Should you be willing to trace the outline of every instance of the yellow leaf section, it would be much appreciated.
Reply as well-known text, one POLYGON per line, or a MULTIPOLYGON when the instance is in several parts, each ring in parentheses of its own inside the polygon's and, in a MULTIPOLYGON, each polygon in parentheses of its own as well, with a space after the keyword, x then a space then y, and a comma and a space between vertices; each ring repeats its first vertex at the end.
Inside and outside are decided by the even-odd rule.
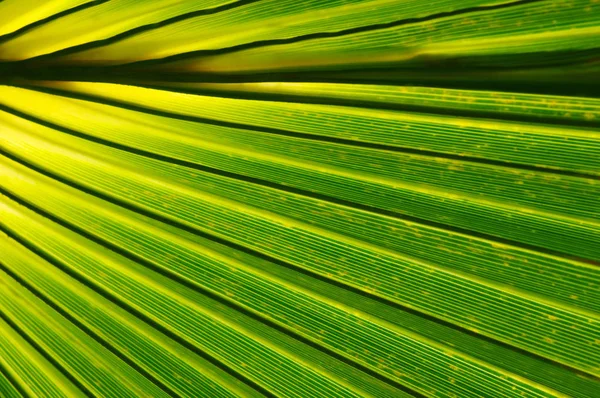
POLYGON ((26 26, 53 15, 92 1, 89 0, 49 0, 45 1, 35 0, 5 0, 0 3, 0 36, 12 33, 26 26))
MULTIPOLYGON (((63 17, 4 43, 0 44, 0 60, 21 60, 54 52, 70 47, 108 38, 140 26, 159 22, 186 13, 214 7, 229 3, 233 0, 113 0, 63 17)), ((27 6, 19 4, 18 9, 27 11, 27 6)), ((33 3, 40 3, 34 0, 33 3)))

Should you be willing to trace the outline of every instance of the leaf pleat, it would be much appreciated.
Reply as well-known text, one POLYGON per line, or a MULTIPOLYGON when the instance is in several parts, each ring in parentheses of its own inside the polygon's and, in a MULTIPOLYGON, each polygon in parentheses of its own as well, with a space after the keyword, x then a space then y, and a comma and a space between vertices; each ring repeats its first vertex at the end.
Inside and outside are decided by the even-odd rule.
POLYGON ((501 398, 524 397, 600 398, 600 72, 600 2, 593 0, 304 0, 98 0, 0 1, 0 397, 362 397, 501 398))

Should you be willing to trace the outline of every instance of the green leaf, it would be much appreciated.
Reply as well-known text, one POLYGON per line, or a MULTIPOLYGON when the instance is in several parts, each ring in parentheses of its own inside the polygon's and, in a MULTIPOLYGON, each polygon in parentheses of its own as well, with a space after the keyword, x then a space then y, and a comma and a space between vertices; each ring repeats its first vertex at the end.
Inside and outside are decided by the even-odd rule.
POLYGON ((32 1, 0 0, 0 396, 5 397, 445 397, 597 397, 600 383, 600 115, 597 0, 473 0, 424 2, 413 0, 158 0, 32 1))
MULTIPOLYGON (((109 39, 115 36, 139 27, 158 23, 180 15, 218 7, 232 2, 233 0, 120 0, 112 0, 103 2, 96 2, 93 6, 42 25, 36 29, 19 36, 0 45, 0 60, 21 60, 51 53, 96 41, 109 39)), ((31 10, 32 6, 19 0, 7 0, 16 13, 21 13, 31 10)), ((69 3, 83 3, 83 1, 76 2, 72 0, 69 3)), ((54 0, 51 4, 60 3, 54 0)))

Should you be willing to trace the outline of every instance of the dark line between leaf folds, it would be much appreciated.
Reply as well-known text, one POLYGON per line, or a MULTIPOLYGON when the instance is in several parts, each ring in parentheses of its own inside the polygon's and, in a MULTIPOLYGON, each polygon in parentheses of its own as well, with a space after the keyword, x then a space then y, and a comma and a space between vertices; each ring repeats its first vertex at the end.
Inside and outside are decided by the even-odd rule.
MULTIPOLYGON (((582 127, 587 128, 600 127, 600 120, 583 120, 548 117, 526 114, 513 114, 490 111, 469 109, 454 109, 425 105, 393 103, 371 100, 356 100, 348 98, 342 98, 319 96, 256 92, 252 91, 219 90, 197 88, 173 87, 166 85, 154 85, 150 82, 139 82, 130 84, 150 89, 197 95, 246 100, 257 100, 269 102, 278 102, 341 106, 381 110, 392 110, 415 113, 423 113, 450 116, 467 117, 517 122, 547 124, 574 127, 582 127)), ((539 168, 546 171, 553 172, 556 170, 539 168)), ((27 88, 33 89, 35 85, 27 88)))
MULTIPOLYGON (((12 376, 8 370, 0 360, 0 377, 4 377, 17 391, 23 397, 32 398, 36 398, 26 393, 26 392, 20 383, 12 376)), ((2 1, 4 0, 0 0, 0 2, 2 1)), ((1 263, 0 261, 0 265, 1 267, 1 263)))
MULTIPOLYGON (((56 303, 54 300, 45 294, 21 277, 17 272, 13 270, 0 259, 0 270, 2 270, 21 285, 77 327, 98 343, 150 381, 167 394, 172 397, 180 396, 154 376, 141 367, 136 364, 134 360, 130 358, 106 341, 83 323, 63 309, 61 304, 56 303)), ((4 228, 0 223, 0 229, 4 228)), ((2 189, 0 186, 0 193, 2 189)))
MULTIPOLYGON (((267 397, 272 398, 276 398, 276 396, 243 375, 230 368, 196 346, 156 322, 105 289, 100 285, 96 284, 85 277, 81 276, 59 260, 48 254, 23 238, 16 232, 7 227, 0 220, 0 231, 4 233, 9 237, 35 254, 56 267, 71 277, 102 296, 114 304, 125 310, 146 323, 158 331, 167 336, 237 379, 248 385, 267 397)), ((60 220, 48 213, 31 205, 8 192, 4 188, 0 187, 0 194, 4 195, 19 204, 47 218, 56 223, 73 231, 60 220)), ((0 261, 0 268, 6 267, 0 261)))
POLYGON ((476 6, 457 10, 438 13, 423 17, 407 18, 385 23, 363 26, 332 32, 320 32, 297 36, 289 38, 262 40, 219 49, 209 50, 199 50, 178 54, 157 59, 146 60, 120 64, 129 66, 152 65, 168 62, 177 61, 194 57, 230 53, 255 48, 276 45, 288 44, 317 39, 340 37, 348 35, 384 29, 434 20, 442 18, 472 13, 496 10, 522 5, 545 1, 547 0, 518 0, 510 3, 498 4, 486 6, 476 6))
MULTIPOLYGON (((213 235, 199 229, 125 202, 119 199, 87 187, 76 182, 48 171, 17 156, 0 149, 0 154, 20 164, 45 176, 88 194, 149 218, 217 243, 259 258, 277 265, 344 289, 401 311, 407 312, 477 338, 503 347, 538 360, 544 361, 573 372, 596 380, 600 379, 570 366, 481 334, 476 333, 447 321, 419 311, 336 280, 331 279, 308 270, 275 258, 269 255, 213 235)), ((211 297, 232 308, 230 304, 217 296, 213 297, 211 293, 207 293, 201 286, 188 281, 159 268, 129 252, 102 239, 85 230, 59 218, 0 186, 0 193, 25 207, 90 240, 114 252, 153 270, 184 285, 211 297)), ((260 317, 243 308, 233 308, 265 323, 260 317)), ((6 233, 26 246, 14 232, 10 231, 6 233)), ((275 324, 273 327, 287 334, 292 333, 275 324)), ((331 354, 324 348, 314 347, 335 357, 339 354, 331 354)), ((0 230, 6 229, 0 221, 0 230)), ((396 383, 388 379, 384 378, 386 382, 396 383)), ((35 252, 50 261, 42 254, 35 252)), ((309 341, 309 345, 316 344, 309 341)), ((293 338, 302 339, 293 335, 293 338)))
MULTIPOLYGON (((63 11, 40 20, 36 21, 17 30, 13 32, 0 36, 0 43, 8 41, 29 31, 41 26, 45 24, 82 10, 96 6, 111 1, 109 0, 94 0, 69 9, 63 11)), ((49 0, 42 0, 45 1, 51 1, 49 0)))
MULTIPOLYGON (((126 152, 164 162, 170 163, 188 168, 254 184, 316 199, 369 212, 412 222, 454 233, 471 236, 545 254, 596 265, 600 265, 595 262, 585 258, 580 258, 557 251, 476 231, 466 229, 395 212, 338 198, 324 194, 312 192, 303 189, 292 187, 253 177, 246 176, 239 174, 198 164, 120 144, 93 136, 48 122, 1 105, 0 109, 22 118, 69 135, 126 152)), ((33 168, 43 174, 50 176, 54 179, 61 181, 61 177, 51 172, 38 167, 27 161, 0 148, 0 155, 4 155, 20 163, 26 163, 28 168, 33 168)), ((84 190, 83 186, 76 182, 64 182, 69 185, 77 184, 76 189, 84 190)), ((95 196, 106 195, 101 193, 90 193, 95 196)), ((122 207, 130 206, 125 204, 118 204, 122 207)), ((111 201, 119 199, 104 199, 111 201)))
MULTIPOLYGON (((16 86, 18 87, 60 96, 108 105, 120 108, 153 115, 187 121, 224 127, 253 131, 314 141, 318 141, 357 147, 411 154, 484 164, 506 168, 512 168, 530 171, 548 173, 580 178, 595 179, 600 179, 600 176, 593 175, 575 171, 541 167, 537 166, 469 156, 462 156, 446 153, 383 144, 310 134, 301 132, 220 120, 179 114, 145 107, 133 104, 86 94, 70 92, 52 88, 23 85, 16 86)), ((13 109, 8 106, 0 104, 0 109, 42 125, 59 130, 65 128, 13 109)), ((85 135, 84 133, 77 132, 75 133, 85 135)))
MULTIPOLYGON (((49 362, 62 374, 79 389, 82 393, 91 398, 96 398, 94 394, 86 387, 72 374, 63 366, 59 362, 59 361, 48 352, 6 314, 0 309, 0 318, 2 319, 17 333, 49 362)), ((0 231, 4 231, 4 227, 0 222, 0 231)))
MULTIPOLYGON (((106 39, 102 39, 63 49, 54 52, 32 57, 22 62, 34 62, 45 59, 74 53, 90 49, 109 45, 132 36, 151 30, 157 29, 178 22, 200 16, 215 14, 261 1, 262 0, 238 0, 236 1, 212 8, 194 11, 178 15, 159 22, 143 25, 121 33, 106 39)), ((108 0, 102 0, 104 2, 108 0)))
MULTIPOLYGON (((332 350, 316 343, 296 332, 278 324, 259 314, 245 308, 241 305, 232 300, 228 300, 213 292, 199 283, 190 282, 183 277, 158 266, 147 260, 134 254, 60 218, 32 204, 0 187, 0 193, 8 197, 19 204, 64 227, 92 241, 113 252, 139 264, 155 272, 214 300, 263 324, 326 354, 334 358, 398 389, 408 393, 418 398, 425 398, 425 396, 413 390, 408 387, 386 377, 359 363, 355 362, 332 350)), ((5 226, 0 222, 0 228, 9 236, 31 250, 33 245, 5 226)), ((73 272, 68 274, 103 296, 105 294, 90 284, 83 277, 75 276, 73 272)), ((38 248, 36 254, 50 262, 42 250, 38 248)), ((193 233, 215 241, 216 239, 197 232, 193 233)), ((153 321, 151 325, 165 334, 153 321)), ((116 298, 119 306, 129 309, 120 304, 120 299, 116 298)), ((261 386, 259 392, 266 393, 261 386)), ((69 268, 61 264, 61 269, 66 272, 62 267, 69 268)), ((146 319, 134 314, 148 323, 146 319)), ((59 259, 52 262, 55 266, 59 259)), ((228 365, 222 364, 222 368, 228 365)), ((238 373, 232 369, 231 372, 238 373)), ((252 387, 257 388, 253 383, 252 387)))

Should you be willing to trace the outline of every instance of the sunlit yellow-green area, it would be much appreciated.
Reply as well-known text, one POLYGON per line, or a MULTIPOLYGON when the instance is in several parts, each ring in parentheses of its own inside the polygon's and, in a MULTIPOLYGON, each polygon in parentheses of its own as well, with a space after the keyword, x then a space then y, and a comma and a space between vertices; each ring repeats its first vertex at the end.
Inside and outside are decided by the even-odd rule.
POLYGON ((481 398, 600 397, 600 2, 595 0, 114 0, 0 0, 0 397, 98 397, 481 398))

